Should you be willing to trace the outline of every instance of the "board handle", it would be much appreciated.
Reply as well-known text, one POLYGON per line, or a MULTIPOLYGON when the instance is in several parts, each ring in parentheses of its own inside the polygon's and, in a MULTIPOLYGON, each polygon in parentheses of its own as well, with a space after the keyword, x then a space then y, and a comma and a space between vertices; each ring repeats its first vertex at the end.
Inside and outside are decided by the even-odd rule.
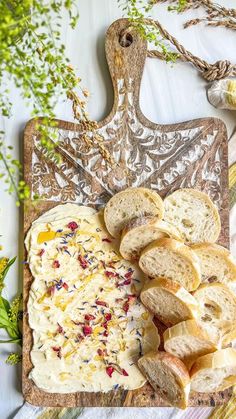
POLYGON ((134 100, 138 105, 139 97, 139 93, 142 75, 147 53, 147 44, 146 40, 142 38, 138 30, 134 28, 128 19, 123 18, 116 21, 108 28, 106 35, 105 46, 106 56, 114 89, 115 99, 114 104, 115 108, 118 96, 119 80, 124 80, 125 83, 130 86, 130 93, 133 93, 134 100))

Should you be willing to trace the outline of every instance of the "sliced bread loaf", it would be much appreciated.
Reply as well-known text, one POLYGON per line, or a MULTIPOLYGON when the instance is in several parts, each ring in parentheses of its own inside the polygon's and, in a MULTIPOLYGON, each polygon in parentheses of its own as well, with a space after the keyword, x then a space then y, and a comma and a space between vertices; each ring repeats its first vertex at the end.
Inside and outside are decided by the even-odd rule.
POLYGON ((165 211, 164 220, 174 224, 179 230, 183 236, 186 243, 216 242, 220 234, 221 226, 220 218, 216 207, 208 196, 207 194, 194 189, 188 189, 184 188, 176 191, 165 198, 164 203, 165 211))
POLYGON ((142 303, 161 321, 167 326, 172 326, 185 320, 197 317, 198 313, 198 304, 194 297, 178 283, 165 278, 157 278, 147 281, 145 284, 140 295, 142 303))
POLYGON ((201 325, 207 332, 211 338, 219 347, 227 345, 232 339, 236 337, 236 296, 227 286, 221 283, 212 283, 210 284, 203 284, 194 292, 194 296, 199 303, 200 313, 199 321, 201 325))
POLYGON ((107 204, 104 211, 104 218, 107 230, 114 237, 119 237, 125 225, 134 218, 148 215, 155 216, 157 220, 161 220, 163 217, 164 205, 160 196, 155 192, 149 189, 140 187, 141 188, 129 188, 114 195, 107 204))
POLYGON ((216 351, 217 349, 216 345, 212 342, 207 334, 198 324, 195 320, 187 320, 176 325, 170 328, 165 331, 163 336, 164 340, 164 349, 168 352, 180 358, 189 368, 192 364, 199 356, 216 351))
POLYGON ((196 360, 192 367, 190 372, 191 380, 191 390, 198 392, 207 393, 222 391, 236 384, 236 350, 232 348, 227 348, 210 354, 203 356, 196 360))
POLYGON ((198 258, 192 250, 181 242, 170 238, 164 238, 153 242, 142 251, 139 262, 140 267, 144 273, 153 278, 158 276, 165 277, 181 284, 186 290, 190 291, 194 290, 200 285, 200 268, 198 258))
POLYGON ((187 408, 190 385, 190 380, 188 371, 183 363, 176 357, 165 352, 150 352, 138 360, 138 365, 141 371, 150 383, 156 392, 170 405, 183 409, 187 408))
POLYGON ((138 217, 130 221, 123 229, 122 234, 120 246, 120 252, 123 257, 128 260, 133 260, 138 258, 142 250, 149 244, 153 241, 161 238, 168 237, 173 238, 177 240, 181 240, 181 236, 176 227, 175 227, 169 223, 163 221, 159 221, 156 217, 146 216, 138 217))
POLYGON ((202 243, 193 245, 191 247, 195 252, 199 258, 201 268, 202 282, 217 282, 228 283, 236 281, 236 263, 233 259, 229 251, 225 248, 219 245, 210 243, 202 243))

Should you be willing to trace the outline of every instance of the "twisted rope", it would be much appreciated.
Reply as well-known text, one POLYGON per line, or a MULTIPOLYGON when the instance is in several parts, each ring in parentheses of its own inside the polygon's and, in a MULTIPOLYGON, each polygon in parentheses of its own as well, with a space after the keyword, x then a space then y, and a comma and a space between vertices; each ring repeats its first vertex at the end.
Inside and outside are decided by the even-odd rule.
MULTIPOLYGON (((189 51, 184 48, 184 46, 179 43, 177 39, 168 32, 158 21, 150 19, 145 19, 144 22, 145 23, 150 26, 150 25, 158 29, 161 35, 173 45, 179 53, 179 58, 183 61, 190 62, 193 66, 199 70, 201 74, 206 80, 210 82, 222 79, 227 77, 236 75, 236 65, 231 64, 231 62, 227 60, 220 60, 212 64, 196 56, 189 51)), ((147 56, 152 58, 157 58, 165 60, 165 55, 159 51, 155 50, 149 50, 147 56)), ((126 31, 127 32, 129 28, 127 28, 126 31)))

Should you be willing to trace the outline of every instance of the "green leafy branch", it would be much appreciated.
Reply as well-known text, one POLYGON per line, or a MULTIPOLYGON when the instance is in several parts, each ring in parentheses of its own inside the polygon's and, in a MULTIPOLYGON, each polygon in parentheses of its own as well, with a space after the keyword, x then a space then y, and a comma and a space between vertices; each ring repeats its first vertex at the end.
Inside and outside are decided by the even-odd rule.
MULTIPOLYGON (((178 57, 178 54, 174 53, 169 47, 160 31, 151 17, 150 13, 153 7, 156 3, 156 1, 140 0, 117 0, 124 13, 129 19, 131 23, 139 32, 143 38, 153 45, 160 51, 161 55, 166 62, 175 62, 178 57)), ((179 5, 183 1, 179 0, 179 5)))
MULTIPOLYGON (((0 340, 0 343, 15 343, 21 345, 22 343, 22 336, 19 325, 22 318, 22 297, 21 295, 14 298, 12 302, 10 302, 2 296, 2 290, 4 289, 6 276, 10 268, 14 264, 16 257, 10 260, 4 257, 0 259, 0 328, 6 331, 9 337, 9 339, 0 340)), ((19 361, 21 359, 21 355, 11 353, 7 359, 6 362, 12 365, 19 361)))
MULTIPOLYGON (((71 27, 74 28, 78 20, 79 15, 75 0, 59 0, 51 1, 43 0, 39 1, 31 0, 3 0, 0 5, 0 111, 4 117, 10 118, 12 111, 12 104, 9 98, 8 82, 13 81, 15 86, 19 89, 24 100, 33 107, 32 117, 44 116, 42 124, 38 126, 42 145, 50 151, 54 149, 56 140, 49 131, 48 127, 54 124, 55 112, 54 110, 59 97, 71 99, 74 115, 79 122, 85 121, 89 126, 89 120, 85 109, 88 92, 80 86, 81 79, 76 74, 65 55, 65 47, 61 40, 61 19, 63 15, 63 10, 67 10, 71 27)), ((29 197, 29 187, 21 179, 21 167, 19 162, 9 157, 9 153, 4 132, 1 132, 0 159, 0 176, 8 186, 6 191, 17 194, 17 205, 29 197)))

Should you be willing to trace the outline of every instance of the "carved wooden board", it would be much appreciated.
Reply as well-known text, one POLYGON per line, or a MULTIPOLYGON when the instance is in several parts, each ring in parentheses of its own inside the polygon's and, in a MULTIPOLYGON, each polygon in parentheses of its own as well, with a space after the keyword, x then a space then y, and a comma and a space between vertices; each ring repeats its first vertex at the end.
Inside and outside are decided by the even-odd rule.
MULTIPOLYGON (((26 232, 35 218, 45 211, 60 203, 68 201, 98 207, 104 205, 114 193, 129 186, 144 186, 154 189, 163 196, 181 187, 193 187, 207 192, 219 208, 222 224, 222 231, 219 242, 227 247, 229 242, 228 162, 227 135, 224 123, 220 119, 206 118, 170 125, 161 125, 152 123, 144 117, 139 108, 139 94, 141 78, 146 57, 146 43, 134 30, 130 30, 126 47, 120 44, 120 34, 130 25, 125 18, 113 23, 106 34, 106 54, 115 93, 114 106, 109 116, 99 123, 98 133, 103 137, 107 148, 118 164, 111 168, 102 158, 97 149, 88 151, 81 139, 81 132, 76 124, 58 120, 56 131, 58 142, 57 151, 63 158, 58 166, 41 147, 35 120, 30 121, 25 129, 24 148, 25 181, 31 186, 32 195, 38 193, 44 199, 35 206, 25 209, 24 226, 26 232)), ((24 280, 24 334, 23 357, 23 391, 25 399, 34 405, 59 406, 164 406, 163 402, 147 383, 143 388, 130 392, 119 390, 104 394, 100 393, 48 394, 38 389, 28 377, 31 367, 30 353, 32 342, 32 333, 27 321, 27 304, 29 289, 33 279, 26 265, 25 267, 24 280)), ((190 400, 190 406, 209 405, 213 406, 227 401, 231 394, 230 390, 217 394, 193 394, 190 400)))

